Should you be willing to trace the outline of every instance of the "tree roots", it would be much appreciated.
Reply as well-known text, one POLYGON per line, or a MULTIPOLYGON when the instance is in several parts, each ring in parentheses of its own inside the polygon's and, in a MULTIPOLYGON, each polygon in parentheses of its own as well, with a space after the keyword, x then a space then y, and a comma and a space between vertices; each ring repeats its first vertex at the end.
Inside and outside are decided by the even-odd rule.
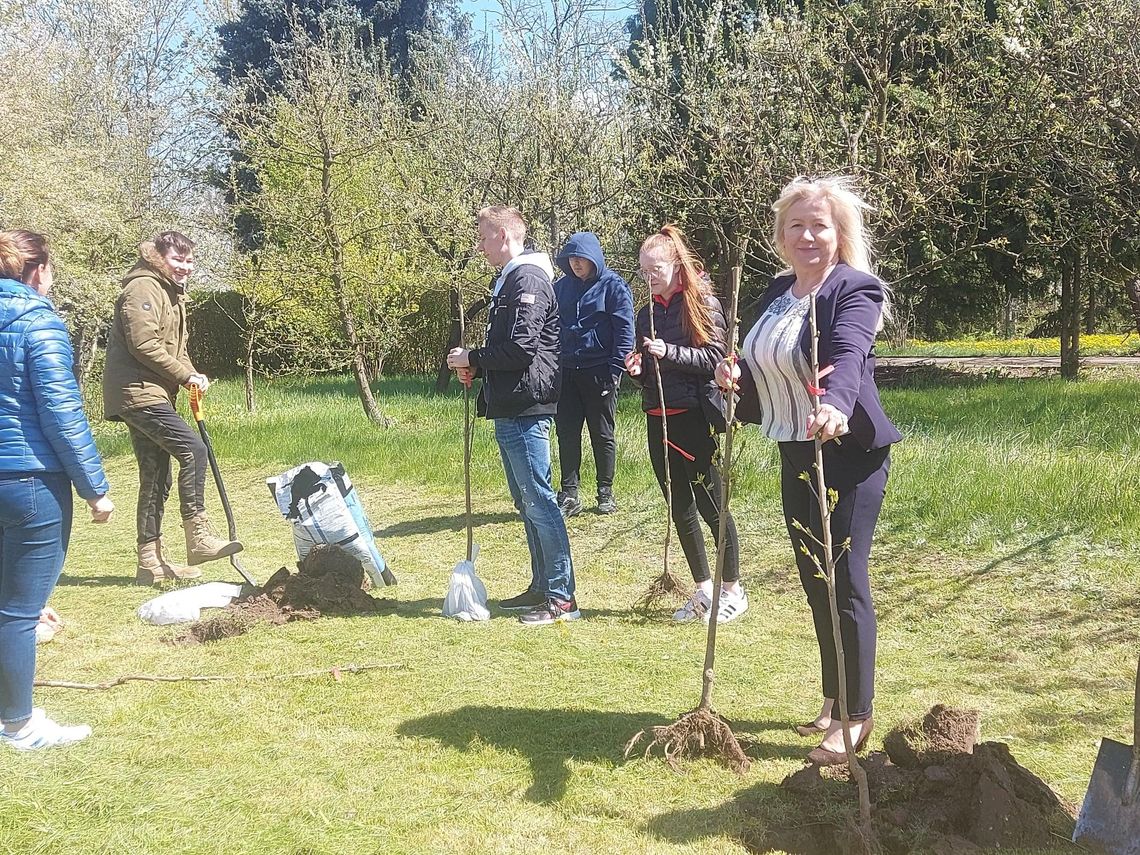
POLYGON ((631 607, 634 611, 648 612, 660 604, 673 600, 678 601, 687 600, 692 593, 690 587, 682 580, 668 570, 664 570, 634 602, 631 607))
POLYGON ((656 726, 640 731, 631 738, 625 748, 624 755, 626 760, 644 736, 652 735, 642 756, 648 757, 655 748, 661 747, 666 763, 675 771, 679 771, 682 760, 708 757, 716 760, 741 775, 749 769, 750 763, 728 722, 709 707, 699 707, 681 716, 673 725, 656 726))

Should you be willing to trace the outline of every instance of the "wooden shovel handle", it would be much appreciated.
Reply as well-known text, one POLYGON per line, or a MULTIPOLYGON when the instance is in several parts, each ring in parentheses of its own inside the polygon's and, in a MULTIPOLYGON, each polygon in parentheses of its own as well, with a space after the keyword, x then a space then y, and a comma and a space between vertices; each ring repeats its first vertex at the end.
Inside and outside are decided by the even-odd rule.
POLYGON ((1140 660, 1138 660, 1134 704, 1134 723, 1132 757, 1123 792, 1122 801, 1125 806, 1130 805, 1138 798, 1140 787, 1140 660))

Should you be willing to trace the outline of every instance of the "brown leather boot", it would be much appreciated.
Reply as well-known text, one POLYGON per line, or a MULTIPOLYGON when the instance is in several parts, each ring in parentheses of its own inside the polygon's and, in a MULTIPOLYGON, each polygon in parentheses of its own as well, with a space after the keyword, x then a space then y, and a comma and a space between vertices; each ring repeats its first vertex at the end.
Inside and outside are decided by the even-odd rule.
POLYGON ((138 546, 138 562, 136 574, 136 584, 151 586, 167 581, 198 578, 202 571, 167 563, 161 553, 161 541, 151 541, 138 546))
POLYGON ((232 555, 242 551, 243 546, 240 542, 223 540, 214 533, 204 513, 183 521, 185 532, 188 564, 192 566, 232 555))
POLYGON ((202 576, 202 571, 192 567, 179 564, 170 560, 163 538, 160 536, 157 542, 158 559, 163 569, 165 578, 172 578, 182 580, 196 579, 202 576))

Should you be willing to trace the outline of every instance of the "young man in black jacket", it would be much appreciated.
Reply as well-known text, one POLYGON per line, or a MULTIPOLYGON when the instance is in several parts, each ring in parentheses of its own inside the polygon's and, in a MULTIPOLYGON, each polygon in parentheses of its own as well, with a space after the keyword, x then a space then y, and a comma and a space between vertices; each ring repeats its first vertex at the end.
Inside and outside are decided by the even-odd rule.
POLYGON ((485 346, 471 350, 456 348, 448 352, 448 364, 466 384, 476 377, 484 379, 478 402, 479 413, 492 420, 512 498, 523 520, 531 558, 532 579, 529 588, 518 596, 500 601, 500 608, 523 611, 520 620, 524 625, 540 626, 579 618, 568 535, 552 484, 550 433, 561 386, 559 313, 552 285, 553 267, 546 253, 525 251, 526 228, 521 215, 515 208, 495 206, 482 209, 478 215, 479 249, 500 274, 495 283, 490 307, 485 346))

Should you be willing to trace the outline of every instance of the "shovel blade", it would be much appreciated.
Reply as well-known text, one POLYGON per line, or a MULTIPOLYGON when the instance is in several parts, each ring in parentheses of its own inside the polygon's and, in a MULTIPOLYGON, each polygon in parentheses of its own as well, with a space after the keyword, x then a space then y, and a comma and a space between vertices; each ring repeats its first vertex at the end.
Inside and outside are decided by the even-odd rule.
POLYGON ((1079 815, 1072 840, 1107 855, 1140 855, 1140 799, 1127 806, 1121 803, 1132 755, 1131 747, 1104 737, 1092 773, 1088 790, 1079 815))

